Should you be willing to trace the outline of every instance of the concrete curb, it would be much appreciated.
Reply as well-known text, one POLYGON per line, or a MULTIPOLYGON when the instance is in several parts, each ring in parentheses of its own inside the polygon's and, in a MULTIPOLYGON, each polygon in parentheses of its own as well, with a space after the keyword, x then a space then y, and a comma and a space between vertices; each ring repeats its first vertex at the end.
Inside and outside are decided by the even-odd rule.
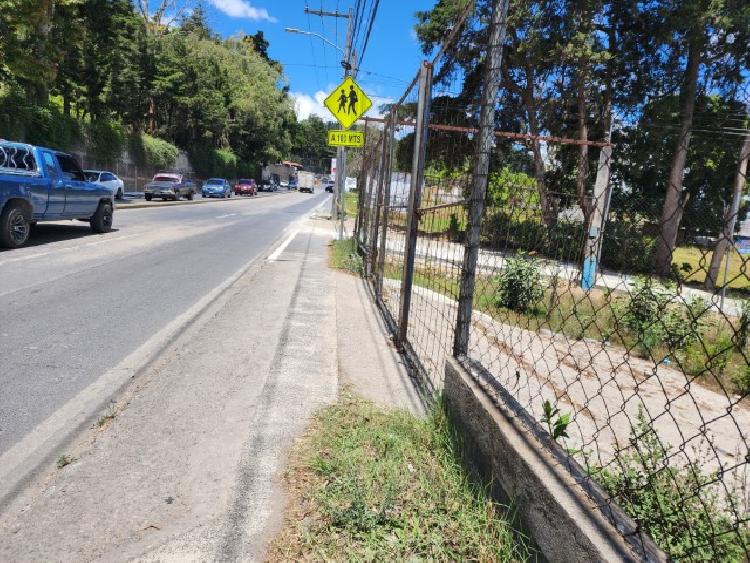
POLYGON ((260 253, 192 306, 160 330, 141 346, 71 399, 0 456, 0 513, 13 501, 23 488, 44 472, 47 468, 81 432, 90 427, 113 398, 118 396, 166 350, 186 328, 200 321, 200 317, 218 302, 247 274, 262 267, 271 251, 282 242, 317 210, 317 206, 297 220, 288 225, 280 235, 260 253))
POLYGON ((249 197, 236 196, 231 198, 203 198, 191 200, 179 201, 142 202, 131 204, 115 204, 115 210, 118 211, 130 209, 140 209, 149 208, 168 207, 186 205, 192 205, 213 203, 234 201, 251 200, 255 199, 259 196, 249 197))
POLYGON ((488 484, 492 495, 511 505, 523 531, 527 533, 547 561, 586 562, 593 561, 666 562, 666 556, 647 535, 640 532, 634 522, 615 505, 609 502, 596 483, 563 459, 562 451, 545 433, 535 430, 537 423, 519 414, 514 407, 512 398, 483 379, 481 373, 471 373, 453 357, 446 361, 444 395, 445 404, 463 439, 465 461, 475 477, 488 484))

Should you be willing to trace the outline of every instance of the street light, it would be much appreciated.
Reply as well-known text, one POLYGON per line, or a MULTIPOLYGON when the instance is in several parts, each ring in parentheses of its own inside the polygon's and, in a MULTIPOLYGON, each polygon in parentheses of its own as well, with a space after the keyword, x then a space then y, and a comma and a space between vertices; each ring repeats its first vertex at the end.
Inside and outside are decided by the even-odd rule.
POLYGON ((299 34, 313 36, 318 38, 339 51, 344 55, 345 54, 344 49, 335 44, 322 35, 310 31, 306 31, 295 28, 290 28, 288 27, 284 29, 286 32, 299 34))

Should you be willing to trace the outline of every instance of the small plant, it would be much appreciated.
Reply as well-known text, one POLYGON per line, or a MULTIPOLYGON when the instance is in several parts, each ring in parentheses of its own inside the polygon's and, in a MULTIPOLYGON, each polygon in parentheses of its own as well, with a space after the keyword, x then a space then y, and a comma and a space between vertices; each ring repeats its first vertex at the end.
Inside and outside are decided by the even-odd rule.
POLYGON ((741 370, 733 376, 732 381, 733 384, 736 388, 739 394, 743 395, 750 393, 750 366, 744 366, 741 370))
POLYGON ((357 275, 362 275, 364 272, 364 264, 362 256, 358 252, 356 241, 352 238, 333 241, 330 262, 331 266, 337 269, 342 269, 357 275))
POLYGON ((681 468, 670 464, 671 448, 663 443, 641 411, 630 433, 630 448, 618 456, 615 470, 604 469, 596 472, 597 479, 614 501, 640 525, 673 560, 710 561, 742 561, 745 553, 742 545, 750 540, 750 533, 745 523, 736 524, 723 507, 714 486, 716 475, 703 473, 699 460, 681 468))
POLYGON ((71 456, 65 455, 61 455, 58 459, 56 463, 56 465, 58 469, 62 469, 68 465, 74 462, 76 460, 71 456))
POLYGON ((570 413, 561 413, 559 409, 551 404, 549 400, 545 400, 543 404, 544 413, 541 421, 546 424, 548 432, 554 441, 557 441, 561 438, 568 438, 567 428, 570 423, 571 417, 570 413))
POLYGON ((539 267, 536 261, 525 255, 520 254, 515 257, 508 258, 504 269, 496 281, 497 285, 496 300, 498 306, 523 313, 533 311, 538 303, 545 296, 539 267))
POLYGON ((96 428, 100 428, 106 425, 107 423, 115 418, 116 414, 115 408, 111 406, 106 413, 100 416, 96 423, 96 428))

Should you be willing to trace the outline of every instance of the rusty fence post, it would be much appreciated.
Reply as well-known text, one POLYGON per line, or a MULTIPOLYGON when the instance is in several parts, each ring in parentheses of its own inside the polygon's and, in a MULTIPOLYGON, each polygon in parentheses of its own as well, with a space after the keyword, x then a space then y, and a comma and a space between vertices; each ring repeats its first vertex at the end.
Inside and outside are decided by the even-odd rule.
POLYGON ((414 146, 407 216, 405 251, 400 297, 400 304, 397 341, 401 342, 405 341, 407 337, 409 314, 410 309, 417 244, 419 220, 419 210, 421 203, 421 196, 424 179, 424 173, 430 109, 432 80, 432 65, 424 60, 420 69, 416 128, 415 126, 414 146))
POLYGON ((382 300, 382 295, 385 267, 385 258, 387 251, 387 247, 389 210, 391 203, 391 189, 392 167, 393 154, 395 145, 396 111, 392 108, 389 117, 389 133, 385 141, 385 150, 384 169, 382 177, 383 181, 382 206, 382 216, 380 228, 381 232, 378 251, 376 296, 382 300))
POLYGON ((509 0, 494 0, 488 47, 484 65, 479 129, 476 139, 476 149, 468 211, 467 239, 465 245, 459 290, 458 310, 454 338, 453 355, 458 356, 467 355, 474 296, 476 270, 480 244, 481 226, 488 180, 489 166, 494 139, 495 105, 501 77, 502 47, 505 41, 509 0))

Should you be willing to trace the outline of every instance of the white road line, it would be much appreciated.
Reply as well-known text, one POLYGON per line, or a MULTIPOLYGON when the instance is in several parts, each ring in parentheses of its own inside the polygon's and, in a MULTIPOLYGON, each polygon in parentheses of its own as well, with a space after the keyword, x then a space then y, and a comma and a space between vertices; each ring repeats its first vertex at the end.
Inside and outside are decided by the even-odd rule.
POLYGON ((230 213, 228 214, 221 215, 214 217, 217 219, 221 219, 237 215, 237 213, 230 213))
POLYGON ((292 241, 296 236, 299 232, 299 228, 295 228, 287 238, 273 253, 268 256, 268 261, 276 261, 282 253, 292 241))

